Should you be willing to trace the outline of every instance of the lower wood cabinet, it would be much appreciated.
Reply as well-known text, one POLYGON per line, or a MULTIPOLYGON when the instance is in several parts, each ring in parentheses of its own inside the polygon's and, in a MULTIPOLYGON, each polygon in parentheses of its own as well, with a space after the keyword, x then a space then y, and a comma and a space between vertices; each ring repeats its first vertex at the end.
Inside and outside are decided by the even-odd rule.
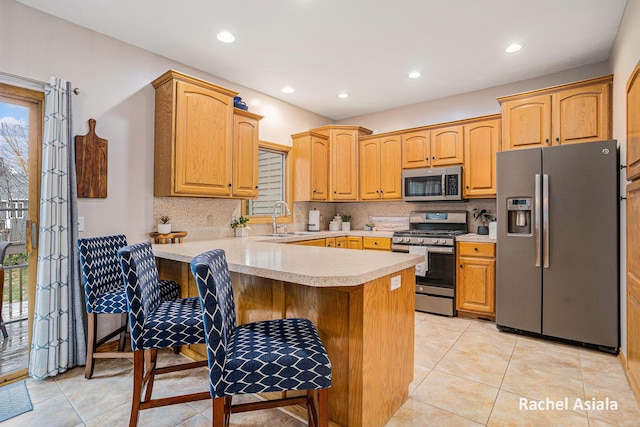
POLYGON ((346 247, 349 249, 354 249, 361 250, 363 249, 362 242, 362 237, 356 236, 347 236, 347 240, 346 247))
POLYGON ((324 247, 326 244, 326 239, 322 238, 324 239, 317 239, 301 241, 297 242, 293 242, 293 244, 311 246, 317 246, 324 247))
POLYGON ((457 263, 458 267, 456 297, 456 306, 458 311, 471 313, 480 317, 489 317, 492 321, 495 317, 495 243, 457 242, 457 263))
POLYGON ((363 237, 363 249, 368 250, 374 250, 391 251, 391 238, 379 237, 363 237))
POLYGON ((325 246, 328 247, 336 247, 336 238, 326 238, 325 241, 325 246))

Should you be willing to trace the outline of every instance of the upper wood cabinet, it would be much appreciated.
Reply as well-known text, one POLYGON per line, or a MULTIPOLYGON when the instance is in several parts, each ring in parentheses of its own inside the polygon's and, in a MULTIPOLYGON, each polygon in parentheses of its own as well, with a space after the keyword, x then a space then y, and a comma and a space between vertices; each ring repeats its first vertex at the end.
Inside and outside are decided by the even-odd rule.
POLYGON ((328 201, 354 201, 358 200, 358 153, 359 137, 371 134, 373 131, 357 126, 325 126, 311 130, 329 136, 329 142, 330 159, 329 166, 329 186, 328 201))
POLYGON ((538 147, 605 140, 611 138, 611 93, 612 75, 599 78, 501 98, 498 99, 502 105, 502 150, 538 147))
POLYGON ((460 125, 431 129, 431 166, 441 166, 462 164, 464 159, 463 148, 463 136, 464 138, 463 126, 460 125))
POLYGON ((294 201, 328 201, 329 148, 328 136, 323 135, 310 131, 292 135, 293 145, 293 161, 294 201))
MULTIPOLYGON (((295 179, 296 185, 294 201, 312 200, 341 201, 358 201, 358 145, 359 137, 370 134, 370 130, 357 126, 323 126, 300 134, 292 135, 294 146, 295 179), (325 173, 318 165, 312 173, 309 167, 313 162, 308 159, 304 149, 295 149, 296 145, 303 147, 310 143, 304 135, 315 135, 315 145, 320 137, 325 139, 328 149, 328 162, 325 166, 325 173), (328 183, 328 189, 323 192, 318 186, 313 184, 312 179, 324 185, 325 179, 328 183), (313 187, 310 191, 306 190, 308 186, 313 187), (304 158, 298 159, 299 154, 304 158)), ((316 147, 317 151, 321 151, 320 147, 316 147)))
POLYGON ((464 156, 463 151, 463 126, 457 125, 418 131, 402 134, 402 169, 425 167, 433 167, 462 164, 464 156))
POLYGON ((500 143, 501 121, 497 116, 496 118, 477 122, 464 125, 464 165, 463 169, 464 179, 464 189, 463 194, 465 198, 484 197, 496 197, 496 153, 498 152, 500 143))
POLYGON ((259 120, 263 117, 240 109, 234 109, 234 128, 233 151, 233 170, 232 193, 233 197, 246 198, 254 198, 258 196, 258 182, 259 120))
POLYGON ((402 135, 402 168, 405 169, 412 168, 429 167, 431 164, 431 132, 428 130, 407 133, 402 135))
POLYGON ((640 63, 639 61, 634 70, 631 74, 627 83, 627 117, 626 160, 627 166, 626 170, 627 180, 634 180, 640 178, 640 63))
POLYGON ((359 171, 360 169, 360 200, 398 200, 402 198, 401 182, 401 139, 399 135, 390 135, 384 137, 360 140, 359 171))
POLYGON ((231 197, 238 190, 238 197, 255 197, 255 187, 257 183, 257 165, 252 164, 257 155, 257 145, 258 121, 262 116, 246 113, 234 122, 233 98, 237 93, 199 79, 171 70, 152 82, 155 91, 154 196, 231 197), (235 151, 246 158, 237 163, 241 179, 234 189, 233 159, 235 151), (245 188, 253 188, 253 195, 245 195, 245 188), (234 138, 234 124, 239 134, 234 138))

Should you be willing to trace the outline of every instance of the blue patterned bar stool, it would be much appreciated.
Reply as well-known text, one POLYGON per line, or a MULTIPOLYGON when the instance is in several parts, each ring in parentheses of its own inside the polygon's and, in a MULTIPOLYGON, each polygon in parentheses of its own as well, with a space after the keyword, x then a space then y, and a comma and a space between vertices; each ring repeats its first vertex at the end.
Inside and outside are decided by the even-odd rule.
POLYGON ((129 307, 129 322, 132 346, 134 351, 134 372, 132 405, 129 426, 136 426, 140 410, 192 401, 210 399, 210 395, 208 391, 155 399, 151 399, 155 375, 207 366, 207 361, 177 364, 160 368, 156 366, 158 349, 168 348, 178 346, 205 343, 201 304, 199 298, 185 298, 162 302, 160 286, 155 258, 150 243, 144 242, 124 247, 118 251, 118 255, 126 288, 126 296, 129 307))
MULTIPOLYGON (((126 237, 122 235, 78 239, 79 254, 86 299, 86 309, 88 317, 87 358, 85 370, 85 378, 92 378, 95 359, 102 358, 112 358, 133 357, 133 353, 124 351, 126 330, 127 330, 127 303, 124 283, 120 266, 117 256, 117 251, 127 245, 126 237), (96 335, 98 314, 121 314, 122 322, 120 327, 98 341, 96 335), (120 334, 118 352, 96 352, 97 348, 112 338, 120 334)), ((161 286, 163 300, 171 300, 177 298, 180 294, 180 287, 178 283, 171 281, 162 281, 161 286)))
POLYGON ((237 326, 233 291, 225 252, 220 249, 200 254, 191 261, 191 269, 196 281, 202 302, 210 378, 210 393, 213 400, 213 427, 228 425, 230 414, 255 410, 299 404, 307 404, 309 426, 328 427, 328 389, 331 385, 331 364, 324 346, 312 322, 307 319, 292 318, 262 321, 237 326), (307 395, 280 399, 232 405, 232 395, 305 390, 307 395))

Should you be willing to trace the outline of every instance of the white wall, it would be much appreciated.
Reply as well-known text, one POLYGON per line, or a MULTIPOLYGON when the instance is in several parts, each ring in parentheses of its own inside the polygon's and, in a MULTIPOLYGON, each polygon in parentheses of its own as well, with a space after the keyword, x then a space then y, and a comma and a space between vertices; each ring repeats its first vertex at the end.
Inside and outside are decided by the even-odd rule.
MULTIPOLYGON (((628 0, 610 59, 611 69, 614 74, 613 97, 613 137, 618 140, 620 147, 621 164, 626 165, 626 84, 631 73, 640 59, 640 0, 628 0)), ((620 256, 622 261, 620 271, 621 280, 620 293, 622 351, 626 356, 626 226, 626 203, 622 202, 620 216, 621 232, 620 256)), ((621 173, 621 185, 620 190, 621 194, 625 194, 626 180, 626 173, 624 169, 621 173)))
POLYGON ((328 119, 233 83, 43 13, 11 0, 0 0, 0 71, 39 80, 46 81, 52 76, 64 78, 80 89, 80 95, 73 97, 73 135, 85 135, 88 131, 88 118, 97 119, 96 133, 109 141, 108 166, 108 197, 104 199, 79 199, 79 215, 85 217, 85 231, 80 237, 124 232, 131 242, 145 240, 155 224, 153 216, 153 172, 154 90, 150 82, 171 68, 239 92, 252 111, 265 116, 260 125, 260 139, 290 145, 290 134, 330 123, 328 119))
POLYGON ((435 100, 392 109, 376 113, 353 117, 339 121, 337 124, 356 124, 372 130, 376 133, 386 132, 441 123, 493 114, 499 114, 501 110, 497 98, 508 95, 591 78, 609 74, 610 70, 608 64, 603 62, 537 78, 503 85, 435 100))

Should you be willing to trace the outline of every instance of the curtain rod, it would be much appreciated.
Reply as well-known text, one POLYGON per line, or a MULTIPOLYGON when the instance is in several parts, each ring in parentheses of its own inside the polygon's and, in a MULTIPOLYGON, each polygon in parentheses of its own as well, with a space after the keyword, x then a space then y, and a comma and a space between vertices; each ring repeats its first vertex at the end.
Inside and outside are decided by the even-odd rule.
MULTIPOLYGON (((13 74, 0 71, 0 75, 8 77, 26 81, 36 84, 44 86, 50 84, 49 82, 46 82, 21 76, 13 74)), ((77 95, 79 95, 80 91, 77 87, 73 89, 73 93, 77 95)))

